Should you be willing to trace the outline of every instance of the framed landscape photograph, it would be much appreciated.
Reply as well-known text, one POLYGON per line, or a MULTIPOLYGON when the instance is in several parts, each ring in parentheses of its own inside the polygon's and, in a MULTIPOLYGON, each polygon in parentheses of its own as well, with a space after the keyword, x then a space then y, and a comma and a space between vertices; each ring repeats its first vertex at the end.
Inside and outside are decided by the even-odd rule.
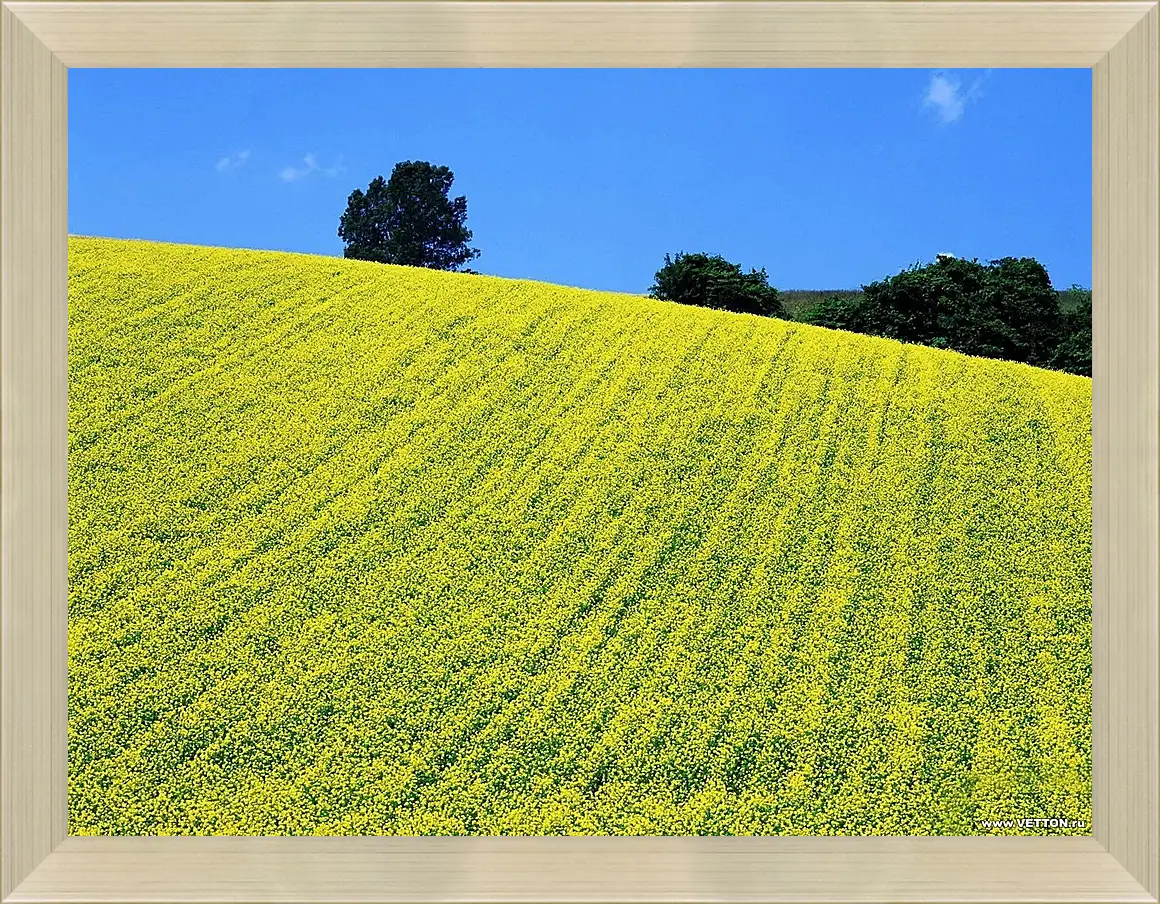
POLYGON ((626 901, 923 900, 1156 901, 1160 886, 1158 602, 1160 571, 1160 13, 1153 2, 25 2, 0 3, 0 892, 6 901, 626 901))

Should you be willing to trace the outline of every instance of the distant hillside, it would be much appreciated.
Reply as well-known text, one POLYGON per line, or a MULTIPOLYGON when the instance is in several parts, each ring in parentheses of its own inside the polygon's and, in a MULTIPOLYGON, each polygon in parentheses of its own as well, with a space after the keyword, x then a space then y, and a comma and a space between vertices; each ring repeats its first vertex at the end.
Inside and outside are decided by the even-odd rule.
POLYGON ((69 244, 69 824, 71 834, 1016 834, 1047 830, 981 829, 978 820, 1062 815, 1087 825, 1054 833, 1091 834, 1091 381, 1081 377, 780 321, 559 286, 291 254, 74 237, 69 244))
POLYGON ((797 319, 801 313, 817 304, 824 299, 834 295, 844 299, 858 298, 863 294, 861 289, 833 290, 817 290, 797 289, 779 290, 779 295, 786 313, 789 317, 797 319))

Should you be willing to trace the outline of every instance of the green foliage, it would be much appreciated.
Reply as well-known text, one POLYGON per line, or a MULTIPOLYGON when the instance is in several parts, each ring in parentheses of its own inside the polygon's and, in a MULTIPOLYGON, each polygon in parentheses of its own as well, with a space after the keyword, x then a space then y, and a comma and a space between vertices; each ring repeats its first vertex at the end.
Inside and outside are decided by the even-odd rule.
POLYGON ((751 270, 747 275, 739 265, 731 263, 718 255, 678 253, 674 259, 665 254, 665 263, 655 274, 654 283, 648 293, 651 298, 739 313, 746 313, 782 318, 785 313, 780 301, 777 289, 769 285, 766 270, 751 270))
POLYGON ((779 288, 779 296, 788 318, 804 322, 803 317, 815 307, 835 297, 842 301, 854 300, 861 296, 861 290, 840 289, 836 290, 802 289, 789 289, 779 288))
POLYGON ((1032 258, 1003 258, 983 264, 976 260, 945 257, 925 266, 916 265, 893 276, 864 286, 861 295, 826 298, 800 314, 803 322, 953 350, 976 356, 1023 362, 1049 368, 1065 332, 1060 293, 1052 287, 1046 269, 1032 258))
POLYGON ((1060 300, 1064 308, 1061 331, 1063 337, 1048 366, 1052 368, 1091 377, 1092 373, 1092 290, 1073 285, 1060 300))
POLYGON ((861 315, 862 309, 862 299, 861 294, 848 293, 844 295, 832 293, 823 297, 811 306, 803 309, 798 316, 801 322, 817 326, 854 332, 867 332, 861 315))
POLYGON ((74 237, 68 245, 68 815, 72 835, 1038 834, 1048 829, 979 829, 977 819, 1091 815, 1091 380, 783 321, 536 283, 289 254, 74 237))
POLYGON ((984 334, 977 340, 979 351, 972 351, 972 333, 967 329, 963 351, 988 357, 1000 357, 1008 360, 1023 361, 1039 366, 1047 366, 1061 338, 1062 318, 1059 292, 1053 288, 1046 268, 1033 258, 1005 257, 992 262, 985 271, 984 288, 978 304, 998 341, 990 345, 991 338, 984 334))
POLYGON ((1060 305, 1061 311, 1066 314, 1085 306, 1090 310, 1092 295, 1092 290, 1074 283, 1069 288, 1059 291, 1060 305))
POLYGON ((424 161, 404 161, 395 165, 389 181, 380 176, 372 180, 366 192, 357 189, 349 195, 347 208, 340 220, 338 235, 344 242, 345 258, 453 271, 478 256, 478 249, 467 247, 473 233, 465 227, 467 201, 463 195, 450 200, 448 194, 455 176, 447 166, 436 166, 424 161))

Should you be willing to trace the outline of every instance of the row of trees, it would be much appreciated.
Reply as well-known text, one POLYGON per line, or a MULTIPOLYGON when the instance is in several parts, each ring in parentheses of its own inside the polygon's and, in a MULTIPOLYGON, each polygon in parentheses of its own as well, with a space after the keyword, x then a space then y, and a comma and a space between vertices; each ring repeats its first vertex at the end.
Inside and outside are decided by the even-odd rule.
MULTIPOLYGON (((1004 359, 1091 376, 1091 292, 1075 286, 1067 293, 1069 304, 1065 309, 1042 264, 1032 258, 1004 258, 986 263, 941 254, 935 262, 924 266, 917 264, 895 275, 863 286, 860 293, 831 294, 798 314, 797 320, 816 325, 895 339, 984 357, 1004 359)), ((649 297, 736 312, 787 317, 779 292, 769 284, 765 269, 745 271, 717 255, 679 253, 674 258, 667 255, 649 291, 649 297)))
MULTIPOLYGON (((816 325, 886 337, 979 356, 1011 360, 1091 376, 1091 292, 1075 286, 1069 293, 1071 304, 1065 309, 1043 266, 1033 258, 1004 258, 984 263, 941 254, 933 264, 915 265, 895 275, 863 286, 861 292, 830 295, 800 312, 797 319, 816 325)), ((380 175, 364 190, 352 191, 337 230, 347 258, 465 272, 464 265, 479 256, 466 225, 466 197, 448 197, 454 176, 450 169, 423 161, 400 161, 387 181, 380 175)), ((674 258, 667 254, 648 293, 653 298, 729 311, 781 318, 788 317, 781 296, 764 269, 746 271, 718 255, 678 253, 674 258)))
POLYGON ((882 336, 983 357, 1004 359, 1076 373, 1091 375, 1091 294, 1072 290, 1079 303, 1065 312, 1044 266, 1033 258, 1003 258, 986 263, 942 256, 932 264, 912 267, 891 277, 864 286, 861 295, 850 298, 831 297, 803 313, 801 320, 817 325, 882 336))

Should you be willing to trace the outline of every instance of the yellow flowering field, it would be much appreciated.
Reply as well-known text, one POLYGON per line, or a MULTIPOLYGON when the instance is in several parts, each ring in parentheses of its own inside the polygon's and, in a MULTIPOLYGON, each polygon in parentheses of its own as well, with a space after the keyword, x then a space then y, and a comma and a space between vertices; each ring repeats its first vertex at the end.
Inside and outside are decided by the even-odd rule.
POLYGON ((1091 380, 1081 377, 776 320, 545 284, 302 255, 75 237, 69 243, 69 823, 73 835, 1091 834, 1091 380), (1081 828, 980 828, 982 819, 1080 819, 1081 828))

